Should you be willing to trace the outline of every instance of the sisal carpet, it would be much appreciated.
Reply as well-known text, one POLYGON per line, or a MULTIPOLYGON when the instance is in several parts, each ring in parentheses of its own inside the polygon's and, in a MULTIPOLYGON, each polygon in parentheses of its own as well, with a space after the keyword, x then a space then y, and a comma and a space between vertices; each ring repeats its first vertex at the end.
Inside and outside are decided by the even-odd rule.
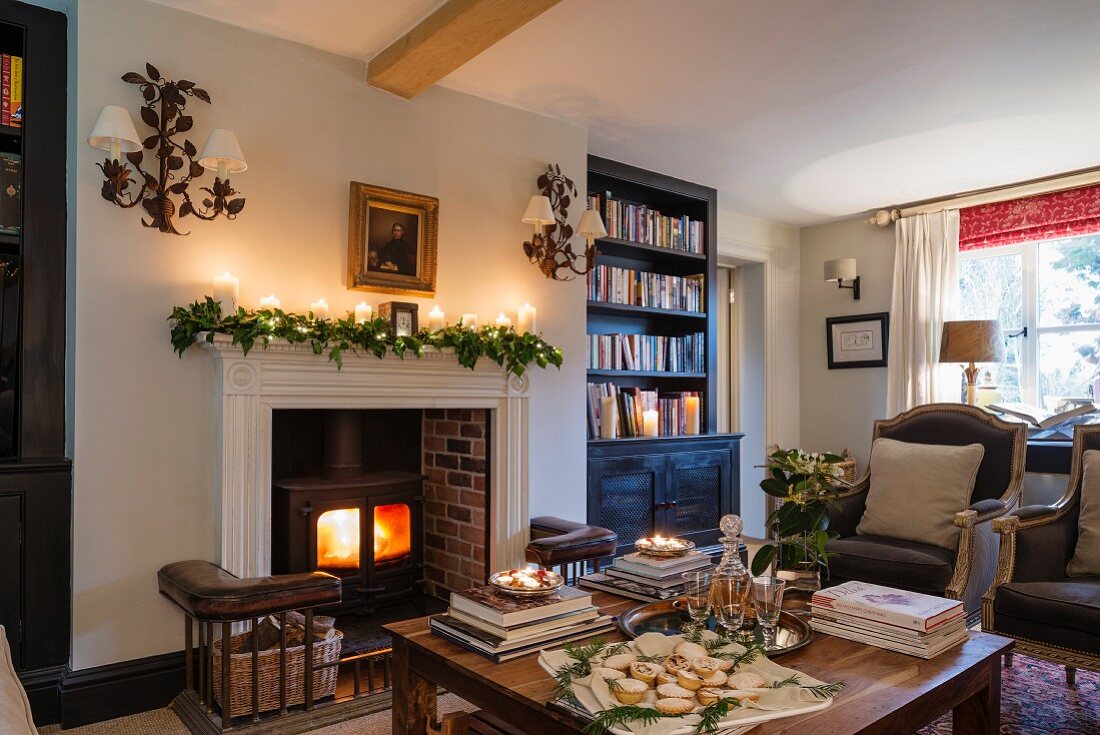
MULTIPOLYGON (((1066 688, 1062 667, 1017 654, 1012 669, 1003 671, 1001 735, 1095 735, 1100 732, 1100 674, 1078 670, 1076 689, 1066 688)), ((133 716, 64 731, 64 735, 188 735, 187 731, 169 709, 162 709, 133 716)), ((314 731, 313 735, 390 735, 390 713, 385 711, 314 731)), ((951 718, 949 714, 920 731, 920 735, 951 735, 951 718)), ((453 695, 446 695, 439 698, 439 714, 471 707, 453 695)), ((63 732, 54 725, 41 729, 41 735, 56 735, 63 732)))

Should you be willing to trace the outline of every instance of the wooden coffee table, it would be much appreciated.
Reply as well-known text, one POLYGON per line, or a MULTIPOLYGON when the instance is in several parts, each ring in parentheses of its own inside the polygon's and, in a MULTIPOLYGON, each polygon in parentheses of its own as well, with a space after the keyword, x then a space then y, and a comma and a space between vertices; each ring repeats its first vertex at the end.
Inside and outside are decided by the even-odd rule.
MULTIPOLYGON (((752 735, 776 735, 781 733, 827 735, 876 734, 895 735, 912 733, 953 709, 955 734, 994 735, 999 732, 1001 656, 1012 648, 1013 640, 973 631, 969 641, 928 661, 818 633, 807 648, 778 658, 779 663, 824 681, 846 681, 846 687, 826 710, 764 723, 752 730, 752 735)), ((440 686, 529 735, 578 735, 585 723, 546 706, 553 693, 553 681, 539 665, 535 654, 498 664, 429 633, 427 617, 384 626, 392 634, 393 735, 423 735, 436 716, 436 687, 440 686)), ((639 603, 603 593, 594 593, 594 602, 605 614, 618 615, 639 603)), ((623 640, 617 632, 603 636, 609 640, 623 640)))

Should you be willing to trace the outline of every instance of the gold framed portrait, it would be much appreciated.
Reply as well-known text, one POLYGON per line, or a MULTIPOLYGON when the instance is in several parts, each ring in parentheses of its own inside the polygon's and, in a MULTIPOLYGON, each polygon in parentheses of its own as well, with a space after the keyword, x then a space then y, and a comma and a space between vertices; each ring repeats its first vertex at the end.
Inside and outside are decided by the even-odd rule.
POLYGON ((423 296, 434 295, 436 286, 438 220, 438 198, 357 182, 351 182, 350 189, 348 288, 354 289, 423 296))

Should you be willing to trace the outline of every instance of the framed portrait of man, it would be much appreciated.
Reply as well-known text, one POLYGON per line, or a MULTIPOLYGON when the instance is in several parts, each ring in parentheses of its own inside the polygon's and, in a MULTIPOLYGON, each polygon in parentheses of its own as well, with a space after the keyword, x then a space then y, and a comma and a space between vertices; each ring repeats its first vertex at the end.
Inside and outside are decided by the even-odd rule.
POLYGON ((429 296, 434 294, 436 285, 438 218, 438 198, 355 182, 351 182, 350 192, 348 288, 392 293, 429 296))

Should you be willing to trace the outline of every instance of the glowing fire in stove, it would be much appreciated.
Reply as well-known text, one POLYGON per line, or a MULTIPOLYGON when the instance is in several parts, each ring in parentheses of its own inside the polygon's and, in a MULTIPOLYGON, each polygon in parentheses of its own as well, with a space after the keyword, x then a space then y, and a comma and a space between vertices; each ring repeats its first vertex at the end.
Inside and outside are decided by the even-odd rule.
MULTIPOLYGON (((320 515, 317 522, 317 568, 331 570, 357 570, 360 565, 360 512, 358 508, 326 511, 320 515)), ((374 562, 378 563, 403 558, 411 552, 411 519, 409 507, 404 503, 378 506, 374 509, 374 562)))

